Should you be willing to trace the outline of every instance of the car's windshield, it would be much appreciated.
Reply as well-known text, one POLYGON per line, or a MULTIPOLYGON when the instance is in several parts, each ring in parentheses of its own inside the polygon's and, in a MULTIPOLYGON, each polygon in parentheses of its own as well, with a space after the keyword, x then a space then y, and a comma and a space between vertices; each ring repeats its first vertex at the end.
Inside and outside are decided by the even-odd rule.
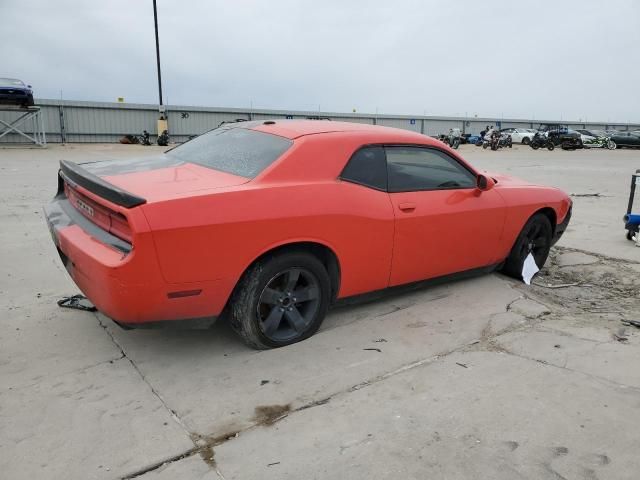
POLYGON ((290 140, 279 136, 238 127, 230 128, 223 127, 211 131, 193 139, 188 142, 169 151, 167 155, 186 162, 195 163, 210 168, 246 178, 254 178, 277 159, 294 143, 290 140))
POLYGON ((0 86, 4 86, 9 87, 13 86, 21 87, 25 86, 23 82, 17 79, 4 78, 0 78, 0 86))

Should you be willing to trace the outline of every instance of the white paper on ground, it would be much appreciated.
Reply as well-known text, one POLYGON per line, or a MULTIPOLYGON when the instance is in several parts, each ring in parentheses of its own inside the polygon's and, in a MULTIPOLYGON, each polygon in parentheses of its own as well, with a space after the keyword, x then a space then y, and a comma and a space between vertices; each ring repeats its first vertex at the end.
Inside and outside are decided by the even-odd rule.
POLYGON ((531 253, 525 259, 523 266, 522 275, 523 280, 527 285, 531 285, 531 280, 535 274, 539 272, 539 269, 531 253))

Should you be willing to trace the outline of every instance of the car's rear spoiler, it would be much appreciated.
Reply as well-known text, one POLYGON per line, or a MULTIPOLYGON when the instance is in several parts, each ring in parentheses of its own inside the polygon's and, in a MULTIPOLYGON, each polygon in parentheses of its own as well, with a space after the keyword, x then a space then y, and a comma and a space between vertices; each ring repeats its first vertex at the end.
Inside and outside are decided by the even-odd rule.
POLYGON ((93 193, 115 204, 128 208, 132 208, 146 203, 146 199, 139 197, 105 181, 101 178, 89 172, 77 164, 61 159, 59 175, 64 181, 81 186, 93 193))

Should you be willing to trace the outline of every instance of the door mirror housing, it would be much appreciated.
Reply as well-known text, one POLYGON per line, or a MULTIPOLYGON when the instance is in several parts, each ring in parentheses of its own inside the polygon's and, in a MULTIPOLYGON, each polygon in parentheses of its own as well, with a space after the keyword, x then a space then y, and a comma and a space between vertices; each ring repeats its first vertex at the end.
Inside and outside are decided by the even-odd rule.
POLYGON ((495 184, 495 183, 492 178, 486 176, 482 174, 480 174, 477 178, 477 186, 478 190, 483 191, 487 191, 493 188, 495 184))

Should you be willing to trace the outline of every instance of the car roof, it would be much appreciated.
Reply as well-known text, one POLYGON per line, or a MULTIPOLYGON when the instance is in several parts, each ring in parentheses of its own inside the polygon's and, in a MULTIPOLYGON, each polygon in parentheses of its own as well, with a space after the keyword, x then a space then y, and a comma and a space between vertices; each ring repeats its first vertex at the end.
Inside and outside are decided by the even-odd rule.
POLYGON ((284 137, 292 140, 303 136, 333 133, 369 133, 373 136, 380 136, 382 141, 386 141, 391 137, 396 137, 398 142, 409 142, 429 143, 437 141, 419 133, 413 131, 382 126, 358 123, 323 120, 275 120, 241 122, 227 125, 221 128, 247 128, 284 137))

